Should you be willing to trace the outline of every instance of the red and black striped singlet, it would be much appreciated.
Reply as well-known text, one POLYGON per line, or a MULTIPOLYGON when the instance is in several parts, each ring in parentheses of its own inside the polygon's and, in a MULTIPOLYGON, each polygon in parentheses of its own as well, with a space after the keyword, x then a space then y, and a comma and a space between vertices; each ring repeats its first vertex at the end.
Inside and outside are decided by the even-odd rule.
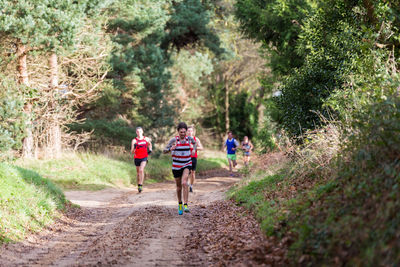
POLYGON ((179 170, 189 166, 192 166, 191 153, 191 148, 189 139, 187 136, 183 139, 185 140, 180 140, 179 136, 176 136, 176 147, 174 151, 172 151, 172 169, 175 170, 179 170))

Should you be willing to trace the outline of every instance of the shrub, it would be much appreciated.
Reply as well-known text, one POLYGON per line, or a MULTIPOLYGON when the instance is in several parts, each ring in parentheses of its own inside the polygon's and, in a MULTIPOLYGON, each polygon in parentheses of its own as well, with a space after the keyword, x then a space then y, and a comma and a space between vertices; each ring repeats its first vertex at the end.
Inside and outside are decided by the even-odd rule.
POLYGON ((78 123, 69 125, 69 129, 78 133, 87 132, 93 131, 92 148, 98 148, 106 144, 120 145, 125 147, 126 149, 130 149, 131 141, 136 136, 136 132, 134 128, 129 126, 128 123, 120 119, 113 121, 103 120, 101 119, 97 120, 88 119, 83 123, 79 125, 78 123))
POLYGON ((18 85, 13 81, 4 77, 0 77, 1 80, 0 85, 0 158, 5 157, 7 153, 11 149, 20 149, 22 146, 22 141, 24 136, 25 126, 25 119, 23 111, 23 107, 24 103, 23 98, 19 91, 18 85))

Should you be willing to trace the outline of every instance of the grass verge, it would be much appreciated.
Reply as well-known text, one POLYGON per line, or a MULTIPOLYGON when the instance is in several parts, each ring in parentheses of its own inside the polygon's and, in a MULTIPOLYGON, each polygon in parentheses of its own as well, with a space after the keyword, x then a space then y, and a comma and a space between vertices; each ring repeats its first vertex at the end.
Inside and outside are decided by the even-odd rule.
POLYGON ((0 163, 0 243, 14 241, 22 239, 28 232, 36 232, 52 222, 57 215, 57 211, 65 208, 66 200, 64 195, 61 190, 50 181, 44 178, 35 172, 24 168, 3 163, 0 163))
MULTIPOLYGON (((328 149, 322 149, 327 145, 318 137, 314 137, 315 148, 303 150, 302 155, 296 157, 296 160, 272 174, 263 174, 263 169, 253 171, 237 186, 227 194, 238 203, 250 209, 261 223, 261 228, 268 235, 277 237, 279 241, 287 244, 287 257, 291 265, 310 266, 339 266, 343 265, 356 266, 397 266, 400 262, 400 212, 400 165, 398 143, 390 148, 382 148, 381 143, 374 143, 369 139, 365 138, 350 145, 335 155, 327 156, 328 149)), ((393 139, 400 137, 393 135, 393 139)))
MULTIPOLYGON (((108 187, 130 186, 132 184, 136 184, 136 168, 130 155, 116 154, 109 155, 88 153, 70 153, 63 155, 60 159, 38 160, 23 160, 17 161, 17 165, 25 168, 34 170, 44 177, 49 179, 57 185, 64 189, 71 190, 99 190, 108 187)), ((162 155, 157 158, 152 156, 149 157, 149 161, 145 169, 145 184, 159 182, 164 180, 173 179, 171 169, 171 157, 168 155, 162 155)), ((213 154, 209 154, 205 157, 199 158, 198 163, 198 172, 223 167, 226 163, 225 159, 218 153, 213 154)))

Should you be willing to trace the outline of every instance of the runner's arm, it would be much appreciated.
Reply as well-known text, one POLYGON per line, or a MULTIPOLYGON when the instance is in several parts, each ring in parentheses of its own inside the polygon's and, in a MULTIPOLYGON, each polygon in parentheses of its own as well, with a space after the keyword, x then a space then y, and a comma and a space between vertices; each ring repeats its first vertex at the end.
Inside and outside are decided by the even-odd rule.
POLYGON ((197 144, 196 139, 195 141, 193 137, 189 137, 190 143, 193 144, 193 150, 194 152, 197 151, 197 144))
POLYGON ((197 145, 197 150, 203 150, 203 147, 199 139, 197 138, 196 137, 197 145))
POLYGON ((254 146, 251 141, 249 141, 250 147, 250 151, 253 150, 254 146))
POLYGON ((136 139, 132 139, 131 146, 131 153, 134 154, 136 149, 135 147, 136 141, 136 139))
POLYGON ((235 138, 234 141, 236 147, 235 148, 237 147, 240 148, 240 144, 239 143, 235 138))
POLYGON ((175 145, 176 140, 175 136, 173 139, 172 137, 166 146, 163 151, 164 154, 166 154, 170 152, 172 147, 175 145))
POLYGON ((152 146, 151 139, 147 137, 146 136, 146 140, 149 146, 149 150, 152 151, 152 146))

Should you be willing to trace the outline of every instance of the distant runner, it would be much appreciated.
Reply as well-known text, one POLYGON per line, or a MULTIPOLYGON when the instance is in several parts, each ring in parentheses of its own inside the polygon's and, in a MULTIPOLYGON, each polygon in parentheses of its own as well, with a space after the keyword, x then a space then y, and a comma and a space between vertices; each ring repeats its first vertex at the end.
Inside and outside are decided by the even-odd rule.
POLYGON ((239 144, 237 140, 233 138, 233 135, 231 131, 229 131, 228 134, 228 139, 224 142, 223 146, 226 147, 227 152, 227 156, 229 164, 230 176, 233 176, 233 169, 237 164, 236 159, 236 150, 239 146, 239 144), (233 168, 232 167, 233 164, 233 168))
POLYGON ((188 183, 188 177, 192 166, 192 162, 191 157, 196 153, 197 149, 197 145, 195 140, 191 137, 186 135, 188 127, 184 122, 180 122, 177 127, 178 135, 170 140, 167 145, 162 152, 167 153, 171 152, 172 156, 172 172, 175 179, 177 189, 178 205, 178 214, 182 215, 184 211, 189 213, 188 202, 188 194, 189 196, 187 181, 188 183), (182 206, 182 187, 183 189, 183 197, 184 203, 182 206))
POLYGON ((144 169, 148 161, 148 154, 150 154, 152 150, 152 146, 151 141, 148 137, 144 137, 143 135, 143 131, 142 127, 137 127, 136 130, 137 137, 131 141, 131 153, 134 154, 134 160, 137 172, 137 176, 138 192, 142 192, 143 188, 144 176, 144 169))
POLYGON ((189 177, 189 192, 193 192, 193 187, 195 180, 196 169, 197 163, 197 157, 198 159, 197 151, 203 149, 203 147, 200 141, 195 135, 195 131, 194 126, 190 126, 187 131, 187 135, 193 137, 197 144, 197 149, 194 155, 191 159, 192 159, 192 166, 191 173, 189 177))
POLYGON ((247 166, 249 165, 250 160, 250 156, 251 152, 254 147, 250 140, 249 140, 248 136, 245 136, 243 142, 242 140, 241 146, 244 152, 244 165, 247 166))

